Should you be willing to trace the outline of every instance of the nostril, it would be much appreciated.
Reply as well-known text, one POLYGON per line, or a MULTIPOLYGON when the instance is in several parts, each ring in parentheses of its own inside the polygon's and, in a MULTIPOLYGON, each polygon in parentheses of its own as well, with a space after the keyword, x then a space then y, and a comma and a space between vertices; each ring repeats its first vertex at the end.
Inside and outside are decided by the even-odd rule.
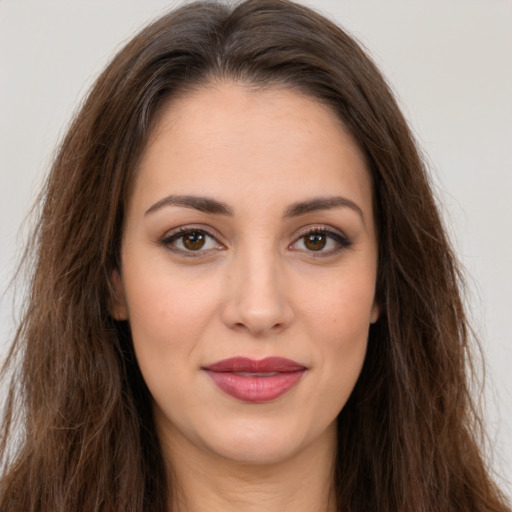
POLYGON ((248 266, 248 261, 244 260, 244 265, 239 268, 239 279, 233 280, 230 286, 225 289, 224 302, 220 311, 222 322, 229 328, 240 332, 245 331, 256 336, 268 334, 275 334, 288 326, 294 317, 289 297, 283 292, 286 288, 280 280, 275 278, 275 269, 268 265, 254 264, 248 266))

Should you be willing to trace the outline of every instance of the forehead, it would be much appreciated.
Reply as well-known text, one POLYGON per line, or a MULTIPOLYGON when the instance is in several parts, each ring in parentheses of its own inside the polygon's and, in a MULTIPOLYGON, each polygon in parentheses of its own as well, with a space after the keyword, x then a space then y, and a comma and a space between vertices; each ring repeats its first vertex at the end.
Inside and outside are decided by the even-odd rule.
POLYGON ((286 200, 286 195, 297 201, 308 195, 324 195, 334 188, 342 189, 364 202, 371 193, 371 179, 363 155, 354 139, 331 108, 308 96, 286 88, 270 87, 255 89, 243 84, 225 83, 205 87, 172 99, 161 109, 142 157, 134 185, 134 193, 143 192, 147 195, 172 188, 174 193, 206 193, 221 196, 229 201, 236 201, 243 197, 260 198, 266 194, 280 200, 286 200))

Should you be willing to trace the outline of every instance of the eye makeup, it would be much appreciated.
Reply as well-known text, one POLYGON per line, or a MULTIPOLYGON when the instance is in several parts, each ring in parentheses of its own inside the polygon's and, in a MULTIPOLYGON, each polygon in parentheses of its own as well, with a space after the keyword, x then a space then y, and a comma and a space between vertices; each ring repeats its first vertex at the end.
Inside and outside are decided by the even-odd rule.
POLYGON ((218 250, 224 250, 225 248, 212 233, 202 227, 186 226, 182 226, 165 235, 159 243, 167 249, 173 252, 186 257, 198 257, 205 256, 205 253, 209 254, 213 251, 218 250))
POLYGON ((290 250, 303 251, 309 253, 315 257, 325 257, 337 254, 350 247, 352 243, 347 236, 336 230, 324 225, 325 226, 314 226, 301 233, 294 243, 289 246, 290 250), (300 242, 303 248, 298 247, 300 242))
MULTIPOLYGON (((204 257, 213 251, 226 250, 225 246, 217 240, 216 236, 204 227, 182 226, 167 234, 158 242, 167 249, 177 254, 187 257, 204 257)), ((292 251, 302 252, 315 257, 326 257, 334 255, 350 247, 352 243, 347 236, 329 226, 323 225, 311 226, 301 232, 287 248, 292 251)))

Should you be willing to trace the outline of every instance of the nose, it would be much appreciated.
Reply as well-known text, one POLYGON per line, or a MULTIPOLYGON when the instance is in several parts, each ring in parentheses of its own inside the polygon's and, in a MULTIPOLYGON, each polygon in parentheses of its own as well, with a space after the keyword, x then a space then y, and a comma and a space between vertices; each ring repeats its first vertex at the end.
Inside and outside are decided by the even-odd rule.
POLYGON ((221 314, 223 323, 231 329, 247 332, 256 337, 261 337, 283 331, 292 323, 294 314, 284 273, 278 264, 277 257, 259 252, 259 254, 242 254, 230 264, 225 292, 225 298, 221 314))

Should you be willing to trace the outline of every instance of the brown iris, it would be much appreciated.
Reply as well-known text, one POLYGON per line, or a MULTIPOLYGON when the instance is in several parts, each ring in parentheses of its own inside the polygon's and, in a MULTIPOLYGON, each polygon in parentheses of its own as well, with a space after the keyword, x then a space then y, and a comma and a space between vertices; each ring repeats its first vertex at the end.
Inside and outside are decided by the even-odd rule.
POLYGON ((183 235, 183 244, 187 249, 192 250, 197 250, 201 249, 204 245, 206 240, 204 233, 193 231, 187 233, 183 235))
POLYGON ((322 250, 325 246, 327 241, 326 239, 326 235, 321 233, 311 233, 313 234, 306 235, 304 243, 307 248, 312 251, 317 251, 322 250))

